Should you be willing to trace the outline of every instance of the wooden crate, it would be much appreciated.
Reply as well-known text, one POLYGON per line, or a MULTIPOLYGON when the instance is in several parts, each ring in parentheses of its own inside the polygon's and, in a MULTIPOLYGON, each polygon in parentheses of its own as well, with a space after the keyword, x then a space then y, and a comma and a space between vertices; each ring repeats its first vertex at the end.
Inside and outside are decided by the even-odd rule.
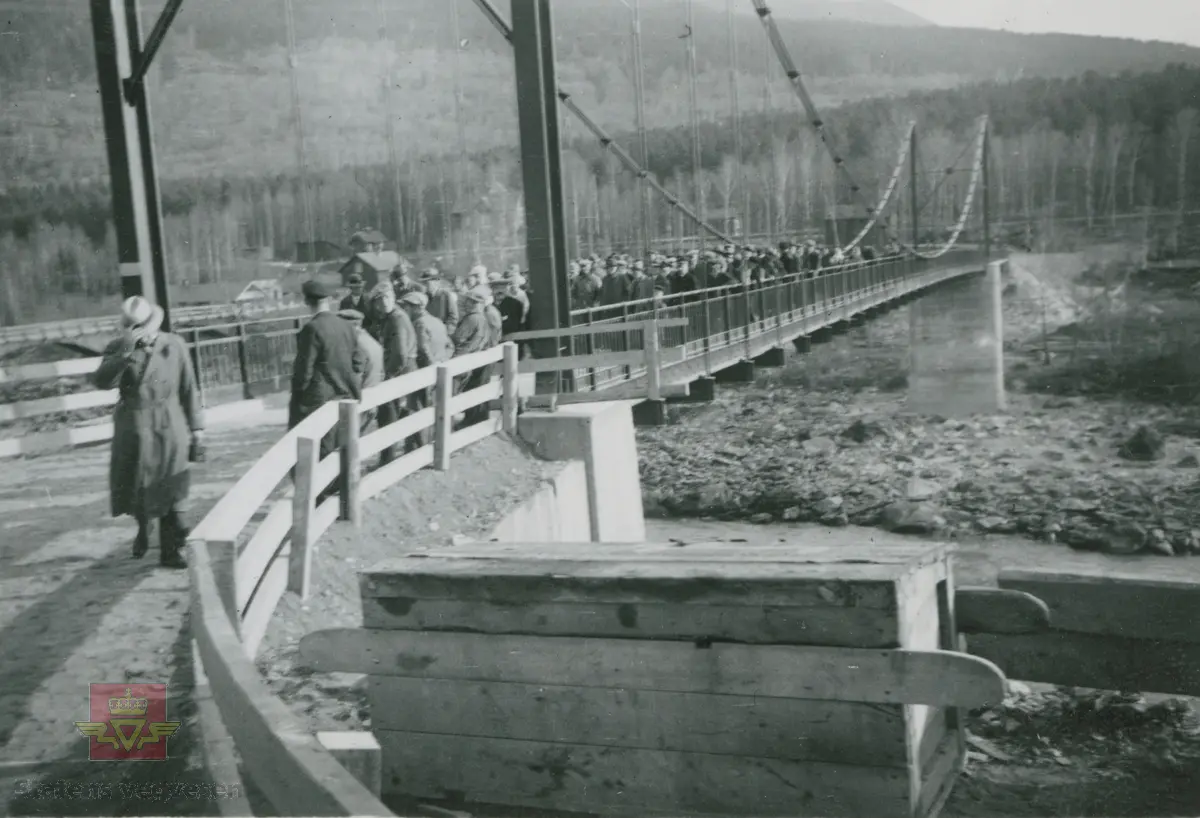
POLYGON ((375 567, 362 576, 364 629, 324 632, 307 636, 301 647, 304 662, 315 669, 369 672, 372 725, 383 751, 383 793, 421 798, 604 814, 932 816, 939 810, 966 756, 959 710, 1002 699, 1004 678, 988 661, 938 648, 954 644, 953 599, 947 552, 940 546, 806 548, 798 545, 697 544, 620 545, 482 544, 411 555, 375 567))

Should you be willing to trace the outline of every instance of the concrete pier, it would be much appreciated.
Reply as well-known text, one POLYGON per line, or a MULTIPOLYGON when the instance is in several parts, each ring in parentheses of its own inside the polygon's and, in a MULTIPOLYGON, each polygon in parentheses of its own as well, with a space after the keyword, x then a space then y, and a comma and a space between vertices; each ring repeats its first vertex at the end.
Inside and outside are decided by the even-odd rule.
POLYGON ((1003 261, 990 263, 985 274, 934 289, 910 305, 910 364, 908 406, 912 412, 960 417, 978 413, 994 413, 1006 409, 1003 360, 1003 333, 1001 303, 1003 261))

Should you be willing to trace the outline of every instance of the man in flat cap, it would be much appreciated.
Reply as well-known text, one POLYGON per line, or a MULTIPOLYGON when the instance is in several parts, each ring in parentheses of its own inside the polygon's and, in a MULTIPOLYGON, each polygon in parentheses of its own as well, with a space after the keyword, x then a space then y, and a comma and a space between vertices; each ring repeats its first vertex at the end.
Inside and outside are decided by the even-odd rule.
POLYGON ((439 271, 431 268, 425 271, 421 277, 422 286, 428 299, 427 312, 434 317, 441 321, 448 333, 453 333, 459 319, 459 308, 457 294, 450 290, 443 279, 439 271))
POLYGON ((368 300, 364 292, 365 283, 362 275, 356 272, 351 274, 347 279, 347 284, 351 293, 341 299, 338 308, 339 312, 343 310, 354 310, 366 315, 368 311, 367 306, 368 300))
MULTIPOLYGON (((491 295, 486 289, 476 288, 463 293, 464 310, 459 323, 452 335, 454 347, 454 357, 460 357, 491 348, 500 340, 494 333, 485 310, 491 295)), ((471 371, 456 379, 455 392, 466 392, 485 385, 490 379, 492 367, 488 365, 471 371)), ((489 410, 486 402, 466 410, 463 426, 470 426, 487 419, 489 410)))
MULTIPOLYGON (((352 309, 340 309, 337 314, 355 328, 356 339, 364 361, 364 369, 362 375, 362 387, 364 391, 382 382, 384 373, 384 355, 382 347, 364 328, 365 313, 352 309)), ((360 412, 360 432, 365 433, 377 414, 376 408, 360 412)))
MULTIPOLYGON (((289 430, 330 400, 360 399, 362 378, 365 362, 357 340, 355 328, 331 311, 333 291, 319 279, 304 282, 302 293, 312 317, 298 333, 291 385, 291 397, 289 405, 289 430)), ((336 450, 337 442, 336 429, 322 439, 319 455, 323 458, 336 450)))
MULTIPOLYGON (((453 356, 454 347, 442 322, 427 312, 428 298, 423 292, 415 291, 407 294, 400 299, 400 306, 411 321, 416 333, 417 341, 417 361, 419 369, 445 362, 453 356)), ((411 394, 409 410, 414 413, 433 405, 431 389, 422 389, 411 394)), ((409 445, 424 445, 428 442, 429 430, 425 429, 410 439, 409 445)))

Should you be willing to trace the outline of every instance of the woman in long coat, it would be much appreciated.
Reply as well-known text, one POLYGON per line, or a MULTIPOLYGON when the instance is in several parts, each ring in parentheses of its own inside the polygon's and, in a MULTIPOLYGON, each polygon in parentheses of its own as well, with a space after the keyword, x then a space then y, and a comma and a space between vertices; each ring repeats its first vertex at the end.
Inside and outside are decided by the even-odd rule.
POLYGON ((203 419, 196 379, 185 342, 179 336, 159 331, 163 318, 162 310, 139 295, 126 300, 122 306, 123 336, 109 344, 93 379, 96 387, 120 391, 115 411, 110 472, 111 513, 115 517, 129 514, 137 520, 138 530, 133 549, 134 558, 140 558, 148 552, 153 521, 160 520, 160 562, 164 567, 186 568, 183 552, 188 532, 182 518, 190 488, 189 457, 192 444, 201 445, 203 419))

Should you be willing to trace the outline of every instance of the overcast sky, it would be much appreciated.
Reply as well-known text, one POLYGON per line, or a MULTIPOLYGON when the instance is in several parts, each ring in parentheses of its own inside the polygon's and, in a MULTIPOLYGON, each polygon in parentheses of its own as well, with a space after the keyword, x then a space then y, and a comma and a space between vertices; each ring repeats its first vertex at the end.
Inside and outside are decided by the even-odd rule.
POLYGON ((1005 29, 1021 32, 1057 32, 1163 40, 1200 46, 1200 0, 890 0, 896 5, 903 7, 940 25, 1005 29))

